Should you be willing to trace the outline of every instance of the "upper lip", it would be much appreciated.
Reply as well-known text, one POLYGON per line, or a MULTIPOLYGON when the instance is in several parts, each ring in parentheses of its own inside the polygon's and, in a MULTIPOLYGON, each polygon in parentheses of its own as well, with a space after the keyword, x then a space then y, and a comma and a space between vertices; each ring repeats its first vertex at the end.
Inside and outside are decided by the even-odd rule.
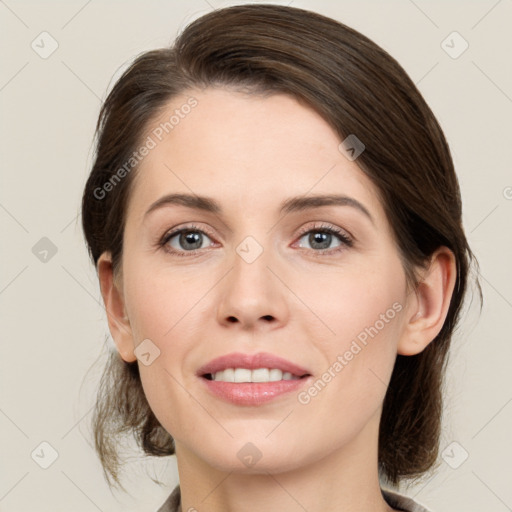
POLYGON ((236 353, 232 353, 217 357, 201 367, 197 372, 200 377, 206 374, 214 374, 219 371, 222 371, 229 368, 238 368, 255 369, 262 368, 279 369, 285 372, 289 372, 293 375, 301 377, 309 374, 308 370, 298 365, 280 357, 269 353, 261 352, 256 354, 236 353))

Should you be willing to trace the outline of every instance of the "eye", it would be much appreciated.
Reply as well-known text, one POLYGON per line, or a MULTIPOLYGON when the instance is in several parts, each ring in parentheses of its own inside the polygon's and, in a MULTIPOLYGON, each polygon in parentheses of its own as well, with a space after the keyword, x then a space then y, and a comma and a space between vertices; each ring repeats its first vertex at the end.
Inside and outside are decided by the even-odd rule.
POLYGON ((165 235, 159 244, 168 252, 181 256, 187 256, 195 253, 201 249, 212 246, 212 240, 204 231, 194 226, 189 226, 173 231, 165 235))
POLYGON ((324 225, 317 226, 317 225, 302 232, 299 241, 300 247, 304 247, 304 243, 306 244, 306 248, 314 250, 316 252, 337 252, 353 245, 352 239, 341 229, 331 225, 324 225), (306 242, 300 242, 304 240, 306 242))
MULTIPOLYGON (((328 224, 320 224, 302 230, 299 235, 300 237, 298 243, 299 247, 304 247, 311 250, 315 256, 327 255, 341 251, 348 247, 352 247, 353 241, 351 237, 343 230, 335 226, 328 224)), ((209 235, 203 230, 194 225, 190 225, 172 231, 164 235, 158 244, 168 253, 178 256, 194 256, 207 247, 211 247, 215 244, 212 240, 213 236, 209 235)))

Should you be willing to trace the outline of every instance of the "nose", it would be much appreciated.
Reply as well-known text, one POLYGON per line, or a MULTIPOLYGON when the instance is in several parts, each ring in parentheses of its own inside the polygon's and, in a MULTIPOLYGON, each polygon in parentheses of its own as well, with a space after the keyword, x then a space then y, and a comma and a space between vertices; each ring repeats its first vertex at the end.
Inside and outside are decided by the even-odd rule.
POLYGON ((285 325, 288 320, 289 314, 284 285, 276 276, 276 270, 268 265, 276 266, 266 250, 256 260, 249 263, 237 254, 235 255, 232 268, 226 277, 219 291, 220 297, 217 312, 218 322, 224 326, 244 330, 272 330, 285 325))

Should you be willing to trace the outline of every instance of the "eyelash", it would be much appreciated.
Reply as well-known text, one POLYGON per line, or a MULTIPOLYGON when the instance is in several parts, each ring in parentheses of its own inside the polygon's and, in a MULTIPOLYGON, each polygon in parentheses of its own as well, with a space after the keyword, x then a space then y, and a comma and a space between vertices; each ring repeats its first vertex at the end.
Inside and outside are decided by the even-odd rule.
MULTIPOLYGON (((300 230, 298 236, 299 239, 311 232, 318 232, 331 234, 338 238, 341 242, 340 246, 330 249, 324 249, 320 250, 308 249, 312 253, 314 257, 324 257, 345 250, 345 247, 353 247, 353 240, 346 232, 332 225, 321 223, 323 224, 306 227, 300 230)), ((162 248, 167 253, 181 257, 192 257, 198 254, 203 249, 197 249, 190 251, 177 251, 170 248, 167 244, 172 238, 184 232, 198 232, 206 235, 210 238, 214 239, 214 237, 209 231, 192 224, 165 234, 157 245, 162 248)))

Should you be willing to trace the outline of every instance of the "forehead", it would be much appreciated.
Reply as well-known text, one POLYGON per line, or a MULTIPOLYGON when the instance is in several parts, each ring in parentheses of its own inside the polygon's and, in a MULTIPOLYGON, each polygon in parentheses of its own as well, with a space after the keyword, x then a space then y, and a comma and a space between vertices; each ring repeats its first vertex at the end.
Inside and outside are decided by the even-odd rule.
POLYGON ((246 213, 274 209, 288 197, 312 194, 348 194, 363 203, 378 217, 383 215, 375 186, 353 161, 348 160, 339 149, 341 139, 324 119, 312 108, 297 101, 294 97, 282 93, 263 96, 216 88, 201 90, 191 90, 172 99, 148 127, 145 140, 151 147, 137 169, 131 208, 139 218, 150 204, 165 194, 180 192, 217 198, 220 203, 237 215, 242 208, 246 213))

